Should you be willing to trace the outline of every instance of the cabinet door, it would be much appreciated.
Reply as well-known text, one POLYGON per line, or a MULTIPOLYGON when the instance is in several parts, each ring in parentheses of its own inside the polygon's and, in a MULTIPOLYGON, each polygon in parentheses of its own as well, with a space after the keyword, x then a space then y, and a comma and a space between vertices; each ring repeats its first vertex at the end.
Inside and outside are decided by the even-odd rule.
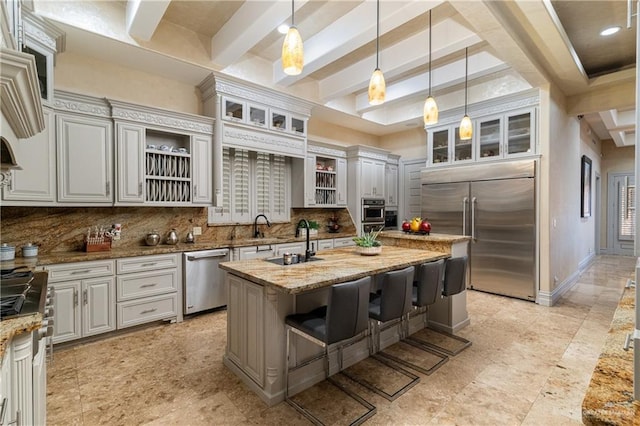
POLYGON ((144 127, 130 124, 116 123, 117 151, 117 201, 123 203, 144 203, 144 190, 143 188, 145 167, 144 164, 145 132, 144 127))
POLYGON ((242 367, 243 363, 242 347, 243 335, 242 326, 243 322, 242 318, 243 310, 243 288, 244 282, 239 278, 231 274, 227 274, 227 281, 228 285, 227 292, 228 296, 227 313, 227 338, 226 353, 230 360, 240 367, 242 367))
POLYGON ((111 121, 93 118, 62 115, 58 115, 56 123, 57 136, 58 180, 58 201, 63 202, 100 203, 100 202, 111 203, 113 199, 112 191, 112 128, 111 121))
POLYGON ((73 340, 81 337, 81 326, 80 328, 81 315, 79 307, 79 301, 81 286, 81 280, 62 282, 54 284, 54 302, 55 306, 53 344, 73 340))
POLYGON ((394 165, 387 165, 385 169, 385 182, 386 206, 398 206, 398 166, 394 165))
POLYGON ((89 336, 115 330, 116 326, 115 282, 114 276, 82 280, 82 331, 83 337, 89 336))
POLYGON ((10 185, 3 188, 3 199, 10 201, 27 201, 45 204, 55 202, 56 198, 56 163, 55 140, 55 118, 53 112, 43 108, 45 123, 44 131, 28 139, 19 140, 17 144, 12 145, 16 159, 22 170, 12 170, 10 185))
POLYGON ((275 248, 271 245, 261 245, 263 246, 258 246, 242 247, 238 249, 239 260, 263 259, 273 257, 275 256, 275 248))
POLYGON ((450 152, 449 148, 450 144, 450 129, 448 126, 443 128, 434 128, 428 130, 428 137, 429 161, 432 165, 449 163, 450 159, 450 152))
POLYGON ((307 155, 306 159, 305 176, 305 206, 307 207, 316 205, 316 199, 315 195, 316 183, 315 173, 316 169, 316 155, 307 155))
POLYGON ((362 197, 374 197, 374 164, 373 160, 363 159, 361 162, 361 193, 362 197))
POLYGON ((453 129, 453 133, 454 147, 453 149, 454 153, 453 162, 457 163, 464 162, 469 162, 474 160, 474 151, 473 146, 474 140, 473 136, 470 140, 461 140, 459 134, 459 126, 455 126, 453 129))
POLYGON ((336 192, 337 190, 336 204, 339 206, 347 206, 347 163, 346 159, 340 158, 336 160, 336 192))
POLYGON ((275 254, 277 256, 281 256, 285 253, 295 253, 304 255, 306 248, 306 242, 294 242, 296 243, 291 243, 277 244, 275 254))
POLYGON ((490 117, 482 120, 477 120, 476 125, 476 130, 478 134, 477 142, 478 148, 477 156, 478 160, 485 160, 494 159, 502 155, 503 132, 502 131, 502 117, 490 117))
POLYGON ((505 115, 505 154, 509 156, 530 154, 534 152, 535 130, 534 121, 534 115, 532 110, 526 110, 505 115))
POLYGON ((385 197, 385 186, 384 188, 385 180, 385 163, 381 162, 374 162, 373 165, 373 189, 372 187, 374 197, 385 197))
POLYGON ((195 204, 211 204, 212 200, 212 139, 208 136, 197 135, 192 137, 192 160, 193 174, 193 197, 192 202, 195 204))
POLYGON ((0 418, 0 425, 5 426, 16 420, 14 415, 15 411, 13 407, 13 390, 16 386, 13 386, 11 370, 11 351, 6 349, 6 347, 1 360, 2 366, 0 372, 0 404, 2 404, 1 409, 5 414, 4 419, 0 418))

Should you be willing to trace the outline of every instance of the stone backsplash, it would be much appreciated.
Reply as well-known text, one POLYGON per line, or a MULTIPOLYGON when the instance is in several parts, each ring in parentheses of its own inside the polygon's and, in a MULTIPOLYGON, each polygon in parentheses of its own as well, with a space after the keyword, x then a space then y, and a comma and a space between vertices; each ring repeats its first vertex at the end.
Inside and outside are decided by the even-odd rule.
MULTIPOLYGON (((196 236, 196 241, 201 243, 248 239, 253 237, 253 225, 229 225, 207 226, 207 207, 89 207, 85 208, 55 207, 1 207, 0 212, 0 242, 16 246, 16 256, 20 255, 20 247, 28 242, 39 245, 39 254, 82 251, 84 237, 90 227, 101 226, 106 229, 117 223, 122 225, 121 239, 113 242, 113 247, 125 248, 144 245, 144 236, 154 229, 164 238, 171 229, 175 229, 181 242, 185 239, 187 232, 198 226, 202 228, 202 235, 196 236)), ((300 219, 315 220, 321 225, 320 238, 324 235, 329 238, 342 234, 353 235, 356 229, 347 208, 326 209, 322 208, 310 208, 308 209, 291 209, 291 222, 283 223, 273 223, 271 227, 266 226, 263 218, 259 218, 259 229, 267 237, 294 235, 296 225, 300 219), (333 214, 337 216, 341 228, 338 234, 328 234, 326 225, 333 214)))

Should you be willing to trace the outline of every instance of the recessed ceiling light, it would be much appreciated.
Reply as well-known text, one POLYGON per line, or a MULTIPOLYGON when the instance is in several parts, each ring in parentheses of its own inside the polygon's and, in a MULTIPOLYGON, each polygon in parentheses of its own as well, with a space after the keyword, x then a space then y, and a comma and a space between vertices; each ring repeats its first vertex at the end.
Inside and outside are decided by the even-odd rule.
POLYGON ((600 33, 601 36, 607 36, 612 35, 620 31, 621 27, 619 26, 611 26, 613 27, 608 27, 602 30, 600 33))
POLYGON ((280 34, 287 34, 287 33, 289 29, 289 25, 285 24, 281 24, 277 29, 280 34))

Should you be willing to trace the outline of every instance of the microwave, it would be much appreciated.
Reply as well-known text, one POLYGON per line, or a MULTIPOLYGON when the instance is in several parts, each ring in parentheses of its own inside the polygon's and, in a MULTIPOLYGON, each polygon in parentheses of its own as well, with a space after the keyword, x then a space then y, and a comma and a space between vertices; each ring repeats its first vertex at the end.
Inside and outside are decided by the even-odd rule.
POLYGON ((385 199, 368 199, 362 198, 362 223, 384 223, 385 219, 385 199))

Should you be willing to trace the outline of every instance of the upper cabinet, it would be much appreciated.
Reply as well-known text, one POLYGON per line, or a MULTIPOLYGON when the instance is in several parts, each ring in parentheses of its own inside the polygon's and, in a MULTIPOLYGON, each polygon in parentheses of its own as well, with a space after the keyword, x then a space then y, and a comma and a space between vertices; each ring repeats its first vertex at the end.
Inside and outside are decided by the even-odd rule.
POLYGON ((58 186, 58 202, 65 203, 100 205, 112 205, 114 192, 112 163, 113 143, 113 126, 110 116, 109 108, 105 101, 78 95, 66 94, 69 96, 56 98, 56 123, 58 186), (75 111, 87 111, 87 114, 80 114, 75 111), (81 105, 87 108, 77 108, 81 105))
POLYGON ((398 187, 399 178, 398 171, 398 166, 399 156, 391 154, 389 154, 389 158, 385 168, 385 193, 386 207, 397 207, 399 202, 398 195, 399 188, 398 187))
POLYGON ((138 205, 142 203, 147 205, 186 206, 197 204, 210 205, 212 201, 212 144, 213 120, 208 118, 135 105, 117 101, 110 101, 113 116, 116 127, 116 156, 117 160, 116 175, 117 186, 116 205, 138 205))
POLYGON ((292 183, 293 193, 292 202, 295 207, 343 207, 347 205, 347 181, 346 152, 333 147, 317 143, 307 145, 308 151, 305 163, 294 161, 292 174, 296 176, 304 175, 304 180, 296 179, 292 183))
POLYGON ((495 105, 485 105, 482 109, 478 108, 470 115, 476 117, 473 123, 473 138, 468 141, 460 141, 459 136, 459 120, 453 117, 440 120, 443 124, 427 128, 427 166, 438 166, 467 163, 477 161, 487 161, 532 155, 536 154, 537 149, 536 118, 536 106, 539 99, 535 96, 522 99, 508 101, 495 105))

